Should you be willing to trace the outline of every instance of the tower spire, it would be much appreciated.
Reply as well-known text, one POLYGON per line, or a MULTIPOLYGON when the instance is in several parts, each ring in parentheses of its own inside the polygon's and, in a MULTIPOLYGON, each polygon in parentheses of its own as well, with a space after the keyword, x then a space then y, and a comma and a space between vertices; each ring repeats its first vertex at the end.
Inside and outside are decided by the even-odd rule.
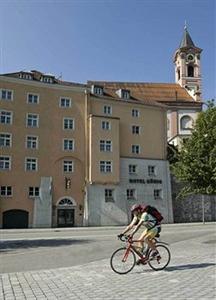
POLYGON ((192 38, 191 38, 187 28, 187 24, 185 20, 184 30, 183 37, 180 44, 180 48, 187 47, 195 47, 195 45, 192 40, 192 38))

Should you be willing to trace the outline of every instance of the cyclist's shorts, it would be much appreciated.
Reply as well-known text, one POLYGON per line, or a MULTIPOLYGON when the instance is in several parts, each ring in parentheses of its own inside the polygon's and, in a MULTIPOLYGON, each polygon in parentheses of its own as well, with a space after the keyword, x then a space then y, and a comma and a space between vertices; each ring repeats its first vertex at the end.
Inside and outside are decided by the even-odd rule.
POLYGON ((158 227, 155 227, 151 229, 146 229, 145 234, 145 239, 147 237, 151 239, 152 239, 157 235, 158 231, 158 227))

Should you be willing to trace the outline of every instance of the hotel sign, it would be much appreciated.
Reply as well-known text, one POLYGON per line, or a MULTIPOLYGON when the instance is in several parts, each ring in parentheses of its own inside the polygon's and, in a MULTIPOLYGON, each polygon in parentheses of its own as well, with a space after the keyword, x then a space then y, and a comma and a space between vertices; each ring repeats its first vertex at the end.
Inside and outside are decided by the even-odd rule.
POLYGON ((162 180, 160 179, 146 179, 148 180, 144 179, 129 179, 129 183, 133 183, 144 184, 162 184, 162 180))

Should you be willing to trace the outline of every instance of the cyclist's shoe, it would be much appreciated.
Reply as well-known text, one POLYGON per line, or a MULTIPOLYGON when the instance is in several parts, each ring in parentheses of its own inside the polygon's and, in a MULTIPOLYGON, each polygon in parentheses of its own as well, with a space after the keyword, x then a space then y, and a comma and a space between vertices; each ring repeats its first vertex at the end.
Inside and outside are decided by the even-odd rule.
POLYGON ((160 262, 161 258, 162 257, 158 254, 156 257, 157 261, 160 262))
POLYGON ((151 255, 151 258, 156 258, 160 257, 159 252, 156 250, 154 250, 151 255))

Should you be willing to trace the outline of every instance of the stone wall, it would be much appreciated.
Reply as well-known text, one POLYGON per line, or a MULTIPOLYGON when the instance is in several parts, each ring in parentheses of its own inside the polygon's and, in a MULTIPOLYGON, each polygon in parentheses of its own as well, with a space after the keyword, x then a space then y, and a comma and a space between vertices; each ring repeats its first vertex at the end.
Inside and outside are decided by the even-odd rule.
POLYGON ((174 223, 195 222, 202 222, 204 218, 205 222, 216 221, 216 195, 211 196, 205 195, 203 200, 203 195, 192 195, 187 197, 183 199, 176 199, 177 195, 182 187, 184 187, 182 183, 177 182, 177 180, 172 176, 171 184, 172 188, 173 211, 174 223))

